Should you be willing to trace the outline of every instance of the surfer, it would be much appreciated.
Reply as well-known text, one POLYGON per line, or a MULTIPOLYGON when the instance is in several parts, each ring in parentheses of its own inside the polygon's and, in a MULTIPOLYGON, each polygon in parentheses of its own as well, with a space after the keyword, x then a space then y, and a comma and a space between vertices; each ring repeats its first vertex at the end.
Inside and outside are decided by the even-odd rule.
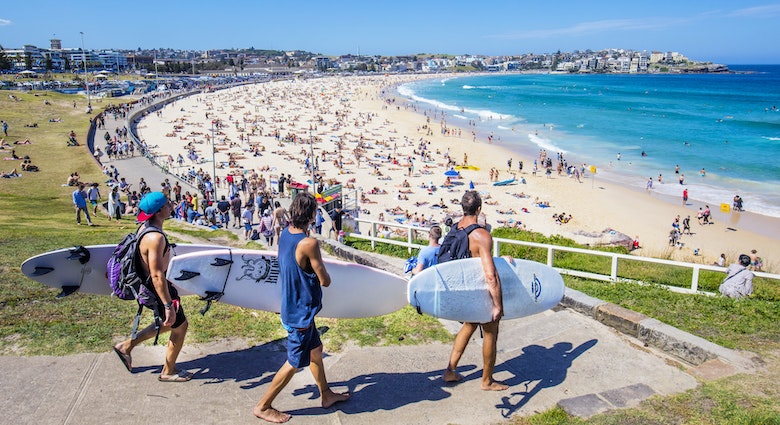
MULTIPOLYGON (((484 227, 479 227, 468 234, 468 249, 471 257, 480 258, 490 292, 492 304, 492 321, 485 323, 464 323, 456 336, 448 364, 443 376, 444 382, 455 382, 460 381, 464 378, 456 370, 458 364, 471 337, 477 328, 481 327, 484 334, 483 349, 483 370, 481 384, 481 389, 495 391, 506 390, 509 386, 493 378, 493 372, 495 367, 499 322, 504 313, 503 306, 501 282, 493 260, 492 251, 493 242, 490 234, 484 227)), ((467 191, 460 200, 464 216, 456 225, 460 229, 464 229, 473 224, 477 223, 481 210, 482 201, 478 191, 467 191)))
MULTIPOLYGON (((188 327, 188 321, 180 304, 180 299, 177 291, 166 278, 167 267, 170 259, 170 245, 162 229, 165 220, 171 217, 173 205, 162 192, 151 192, 144 196, 139 205, 138 221, 145 222, 138 231, 140 232, 146 227, 153 227, 160 230, 145 233, 139 242, 137 254, 141 261, 137 271, 151 280, 157 301, 156 314, 164 319, 158 333, 170 332, 165 361, 158 379, 162 382, 185 382, 192 379, 193 373, 176 369, 176 360, 182 348, 188 327)), ((114 346, 114 350, 127 369, 132 372, 131 352, 134 347, 158 334, 154 322, 138 333, 135 339, 128 339, 114 346)))
POLYGON ((272 403, 300 368, 309 366, 322 398, 321 406, 326 409, 339 402, 349 399, 350 393, 336 393, 331 390, 327 381, 323 361, 323 346, 314 319, 315 315, 322 309, 322 287, 329 287, 331 280, 322 258, 318 240, 308 236, 308 229, 316 217, 317 201, 310 192, 301 192, 295 198, 290 207, 291 224, 282 231, 278 245, 279 279, 282 284, 281 320, 288 333, 287 344, 287 359, 277 372, 266 392, 254 408, 253 413, 256 417, 275 423, 287 422, 292 416, 272 408, 272 403))

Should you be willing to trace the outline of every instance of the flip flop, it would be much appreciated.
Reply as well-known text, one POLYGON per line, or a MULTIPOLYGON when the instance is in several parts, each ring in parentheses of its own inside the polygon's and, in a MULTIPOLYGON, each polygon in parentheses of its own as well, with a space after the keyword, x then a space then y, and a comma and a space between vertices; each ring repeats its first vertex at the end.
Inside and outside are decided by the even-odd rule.
POLYGON ((191 380, 194 374, 190 372, 185 371, 181 371, 176 374, 172 375, 159 375, 158 381, 163 382, 186 382, 191 380))
POLYGON ((120 351, 115 347, 113 349, 128 371, 128 372, 132 373, 132 360, 130 355, 129 354, 125 354, 120 351))

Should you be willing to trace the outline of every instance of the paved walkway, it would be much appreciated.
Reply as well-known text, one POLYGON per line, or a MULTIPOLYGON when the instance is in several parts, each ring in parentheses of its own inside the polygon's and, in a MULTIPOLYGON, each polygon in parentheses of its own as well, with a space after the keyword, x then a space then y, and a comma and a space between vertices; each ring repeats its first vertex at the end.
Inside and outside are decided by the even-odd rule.
MULTIPOLYGON (((480 390, 481 357, 479 336, 474 337, 463 358, 459 370, 467 379, 454 386, 440 380, 451 347, 437 343, 417 346, 348 347, 341 353, 329 353, 324 361, 333 390, 353 392, 351 400, 326 410, 319 407, 316 387, 308 370, 297 374, 278 398, 275 407, 293 414, 293 424, 377 424, 392 423, 415 424, 491 424, 515 415, 530 415, 559 405, 574 415, 588 416, 604 410, 633 406, 652 394, 671 394, 696 387, 697 377, 732 369, 718 361, 693 367, 647 347, 643 343, 574 310, 565 308, 525 318, 502 322, 496 376, 511 386, 506 392, 487 392, 480 390)), ((141 346, 133 351, 134 374, 128 373, 109 346, 104 353, 90 353, 59 357, 0 357, 0 389, 5 395, 0 401, 1 423, 28 424, 145 424, 150 423, 229 424, 258 423, 250 411, 285 358, 283 339, 252 347, 240 339, 185 346, 179 358, 180 367, 195 372, 195 378, 189 383, 163 383, 156 381, 165 347, 141 346)), ((142 176, 153 186, 166 177, 143 157, 114 162, 131 183, 142 176)), ((189 311, 196 311, 198 301, 187 299, 189 311)), ((449 330, 457 331, 458 323, 444 322, 449 330)), ((384 259, 399 268, 403 259, 384 259)))

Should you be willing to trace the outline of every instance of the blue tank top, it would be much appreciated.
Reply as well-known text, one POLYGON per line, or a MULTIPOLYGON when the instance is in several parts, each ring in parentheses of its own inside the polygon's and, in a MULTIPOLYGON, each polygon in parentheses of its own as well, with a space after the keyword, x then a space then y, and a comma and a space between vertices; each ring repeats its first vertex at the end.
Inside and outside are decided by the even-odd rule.
POLYGON ((309 327, 313 323, 315 315, 321 310, 322 289, 316 274, 305 271, 297 263, 295 254, 298 243, 307 237, 305 233, 291 234, 287 228, 281 232, 278 247, 278 259, 280 272, 279 277, 282 287, 281 319, 283 324, 287 327, 300 329, 309 327))

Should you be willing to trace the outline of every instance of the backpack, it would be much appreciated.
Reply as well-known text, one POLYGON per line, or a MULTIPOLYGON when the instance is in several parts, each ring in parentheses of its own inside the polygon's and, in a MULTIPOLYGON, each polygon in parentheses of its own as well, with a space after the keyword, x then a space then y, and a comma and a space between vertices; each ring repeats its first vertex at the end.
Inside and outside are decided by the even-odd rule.
MULTIPOLYGON (((138 311, 133 324, 132 339, 136 338, 137 330, 143 308, 147 307, 155 311, 155 323, 159 336, 159 329, 160 319, 155 308, 157 304, 157 296, 148 286, 148 280, 141 277, 138 268, 139 255, 138 245, 142 237, 149 232, 158 232, 162 234, 161 230, 155 227, 148 226, 139 233, 135 232, 126 235, 114 249, 107 263, 107 276, 113 295, 123 300, 136 300, 139 305, 138 311)), ((155 336, 155 346, 158 340, 155 336)))
POLYGON ((265 217, 260 220, 261 224, 260 232, 262 233, 264 237, 269 238, 271 237, 273 233, 273 229, 272 229, 267 226, 266 225, 265 221, 266 223, 265 217))
POLYGON ((456 223, 446 235, 440 246, 437 259, 439 263, 471 257, 471 253, 469 248, 468 235, 474 230, 481 227, 479 224, 472 224, 463 229, 459 229, 456 223))

